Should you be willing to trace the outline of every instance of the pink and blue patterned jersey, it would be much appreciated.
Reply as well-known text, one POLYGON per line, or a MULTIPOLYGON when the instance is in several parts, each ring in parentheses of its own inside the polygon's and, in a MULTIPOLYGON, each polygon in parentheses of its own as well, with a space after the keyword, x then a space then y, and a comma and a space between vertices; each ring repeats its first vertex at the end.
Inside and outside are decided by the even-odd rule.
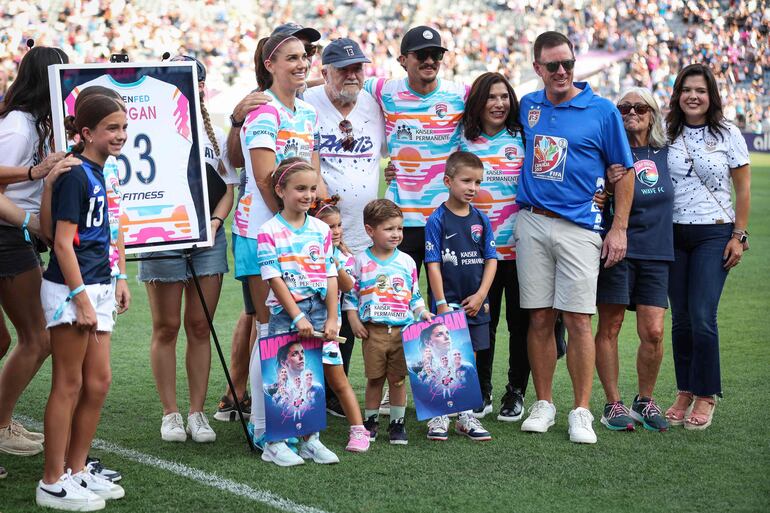
POLYGON ((447 197, 447 191, 443 183, 445 163, 450 154, 459 149, 460 137, 460 123, 469 89, 464 85, 439 79, 437 89, 426 95, 420 95, 412 90, 406 78, 396 80, 370 79, 365 82, 364 89, 376 99, 384 114, 386 136, 390 158, 396 169, 396 178, 387 189, 385 197, 395 202, 404 213, 404 227, 424 227, 427 218, 447 197))
POLYGON ((346 303, 346 310, 357 310, 361 322, 372 322, 395 326, 405 326, 413 322, 415 311, 424 308, 424 302, 419 290, 418 276, 414 260, 407 254, 396 249, 391 257, 383 261, 374 256, 369 248, 355 257, 354 274, 356 278, 354 288, 348 296, 350 301, 346 303))
POLYGON ((489 218, 495 237, 498 260, 514 260, 516 256, 514 232, 516 219, 519 208, 515 201, 518 187, 518 183, 525 152, 521 134, 512 135, 504 128, 493 137, 483 133, 476 140, 470 141, 462 135, 460 144, 461 150, 471 152, 480 158, 484 166, 484 174, 480 191, 472 203, 489 218))
POLYGON ((285 158, 301 157, 310 163, 313 151, 317 148, 316 133, 317 115, 315 109, 309 104, 299 99, 295 100, 295 110, 291 109, 282 104, 268 89, 265 93, 272 97, 270 101, 249 113, 240 132, 240 136, 245 163, 247 180, 244 194, 239 201, 234 215, 233 232, 240 236, 255 239, 262 224, 272 217, 273 213, 264 202, 255 180, 249 150, 257 148, 263 148, 274 152, 276 168, 285 158))
MULTIPOLYGON (((355 263, 355 259, 353 255, 344 253, 336 246, 333 247, 333 255, 339 265, 338 270, 345 270, 355 283, 354 267, 355 263)), ((340 289, 338 292, 338 317, 341 323, 341 306, 345 295, 340 289)))
MULTIPOLYGON (((279 213, 262 225, 258 233, 258 257, 262 279, 266 281, 278 277, 283 279, 292 295, 293 299, 298 302, 318 294, 322 299, 326 297, 328 278, 337 276, 337 270, 334 264, 331 231, 325 223, 311 216, 307 216, 302 227, 294 228, 279 213)), ((267 301, 272 314, 278 314, 284 309, 271 289, 267 301)))

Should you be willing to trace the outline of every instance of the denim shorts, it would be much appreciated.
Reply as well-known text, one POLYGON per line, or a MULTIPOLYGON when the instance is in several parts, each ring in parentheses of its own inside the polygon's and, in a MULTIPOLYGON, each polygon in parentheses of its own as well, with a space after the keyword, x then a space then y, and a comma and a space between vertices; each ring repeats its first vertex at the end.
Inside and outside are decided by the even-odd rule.
MULTIPOLYGON (((192 277, 185 258, 182 258, 183 250, 173 250, 151 253, 141 253, 139 257, 176 256, 181 258, 140 261, 138 279, 143 282, 186 282, 192 277)), ((216 234, 215 243, 212 247, 193 250, 192 261, 197 276, 225 275, 229 269, 227 263, 227 242, 224 228, 220 227, 216 234)))
POLYGON ((664 308, 668 308, 668 293, 669 271, 672 262, 640 259, 626 258, 609 268, 601 267, 598 279, 597 290, 597 304, 614 304, 627 305, 629 310, 635 310, 636 305, 652 306, 664 308))
MULTIPOLYGON (((305 318, 309 320, 314 329, 318 331, 322 331, 327 318, 327 314, 325 301, 317 294, 309 298, 297 302, 298 309, 305 314, 305 318)), ((268 332, 269 336, 286 333, 293 331, 291 328, 292 316, 291 318, 284 308, 277 314, 271 313, 269 321, 268 332)))
POLYGON ((7 226, 0 226, 0 278, 12 278, 24 273, 32 269, 39 268, 42 264, 41 260, 34 243, 36 239, 32 238, 33 243, 27 242, 24 238, 23 231, 19 228, 7 226))

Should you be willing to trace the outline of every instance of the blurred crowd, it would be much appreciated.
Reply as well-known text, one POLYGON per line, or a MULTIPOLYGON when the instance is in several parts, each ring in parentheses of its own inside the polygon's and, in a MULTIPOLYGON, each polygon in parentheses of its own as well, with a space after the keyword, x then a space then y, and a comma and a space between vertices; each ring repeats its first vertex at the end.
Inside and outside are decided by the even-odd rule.
MULTIPOLYGON (((209 67, 208 87, 222 92, 232 87, 248 88, 255 84, 253 54, 259 38, 268 35, 272 27, 289 20, 318 29, 323 35, 322 43, 341 36, 358 39, 373 62, 366 71, 373 76, 399 76, 404 73, 397 62, 400 36, 414 22, 437 26, 451 51, 445 58, 443 76, 468 82, 483 71, 501 71, 515 86, 533 78, 531 43, 544 30, 562 30, 575 43, 576 53, 632 51, 629 58, 619 60, 590 79, 603 93, 613 99, 630 84, 651 87, 663 106, 667 104, 677 71, 689 62, 704 61, 711 64, 720 83, 727 117, 749 132, 770 132, 770 102, 767 95, 770 76, 770 47, 768 40, 770 9, 764 0, 644 0, 630 1, 592 0, 434 0, 429 2, 389 0, 310 0, 302 4, 285 0, 242 1, 194 0, 38 0, 7 0, 0 5, 0 96, 20 59, 29 37, 37 44, 62 47, 74 62, 106 61, 112 53, 127 53, 132 61, 158 61, 165 52, 194 54, 209 67)), ((315 74, 321 59, 314 60, 315 74)))

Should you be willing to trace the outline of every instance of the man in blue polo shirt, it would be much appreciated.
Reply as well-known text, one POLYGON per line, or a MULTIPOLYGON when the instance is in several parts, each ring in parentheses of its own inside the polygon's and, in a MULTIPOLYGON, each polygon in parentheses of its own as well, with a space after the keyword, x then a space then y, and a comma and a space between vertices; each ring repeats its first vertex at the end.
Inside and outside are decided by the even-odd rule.
POLYGON ((604 240, 600 234, 603 228, 602 210, 593 202, 593 193, 604 190, 605 168, 618 162, 629 168, 633 168, 633 160, 620 115, 611 102, 595 95, 587 83, 573 83, 574 56, 572 44, 566 36, 556 32, 545 32, 536 39, 534 46, 534 70, 543 79, 544 89, 522 97, 520 106, 521 120, 525 133, 526 151, 520 179, 517 201, 521 208, 516 224, 517 267, 520 289, 521 306, 530 310, 528 352, 537 399, 521 429, 530 432, 545 432, 554 424, 556 411, 552 399, 552 384, 556 360, 554 325, 557 311, 561 311, 569 336, 567 362, 573 386, 574 408, 569 415, 569 440, 579 443, 596 443, 596 436, 592 427, 593 417, 588 409, 594 370, 595 352, 590 318, 595 312, 597 278, 601 258, 607 268, 624 258, 626 246, 626 226, 633 195, 633 172, 616 185, 615 216, 604 240))

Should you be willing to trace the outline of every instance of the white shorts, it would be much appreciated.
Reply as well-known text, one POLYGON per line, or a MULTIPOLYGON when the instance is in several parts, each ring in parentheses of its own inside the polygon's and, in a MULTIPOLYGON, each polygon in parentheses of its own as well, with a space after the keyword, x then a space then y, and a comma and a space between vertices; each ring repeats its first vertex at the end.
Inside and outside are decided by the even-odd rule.
MULTIPOLYGON (((43 279, 40 294, 46 322, 46 328, 51 328, 63 324, 75 324, 77 317, 77 313, 74 301, 67 302, 59 319, 54 320, 55 313, 68 297, 70 290, 67 285, 56 283, 43 279)), ((115 321, 116 306, 114 281, 108 284, 100 284, 86 285, 86 292, 97 315, 97 331, 104 332, 112 332, 115 321)))
POLYGON ((518 213, 515 231, 517 262, 521 307, 527 309, 552 308, 572 313, 594 314, 596 310, 596 293, 602 243, 601 236, 597 233, 560 218, 551 218, 522 209, 518 213))

